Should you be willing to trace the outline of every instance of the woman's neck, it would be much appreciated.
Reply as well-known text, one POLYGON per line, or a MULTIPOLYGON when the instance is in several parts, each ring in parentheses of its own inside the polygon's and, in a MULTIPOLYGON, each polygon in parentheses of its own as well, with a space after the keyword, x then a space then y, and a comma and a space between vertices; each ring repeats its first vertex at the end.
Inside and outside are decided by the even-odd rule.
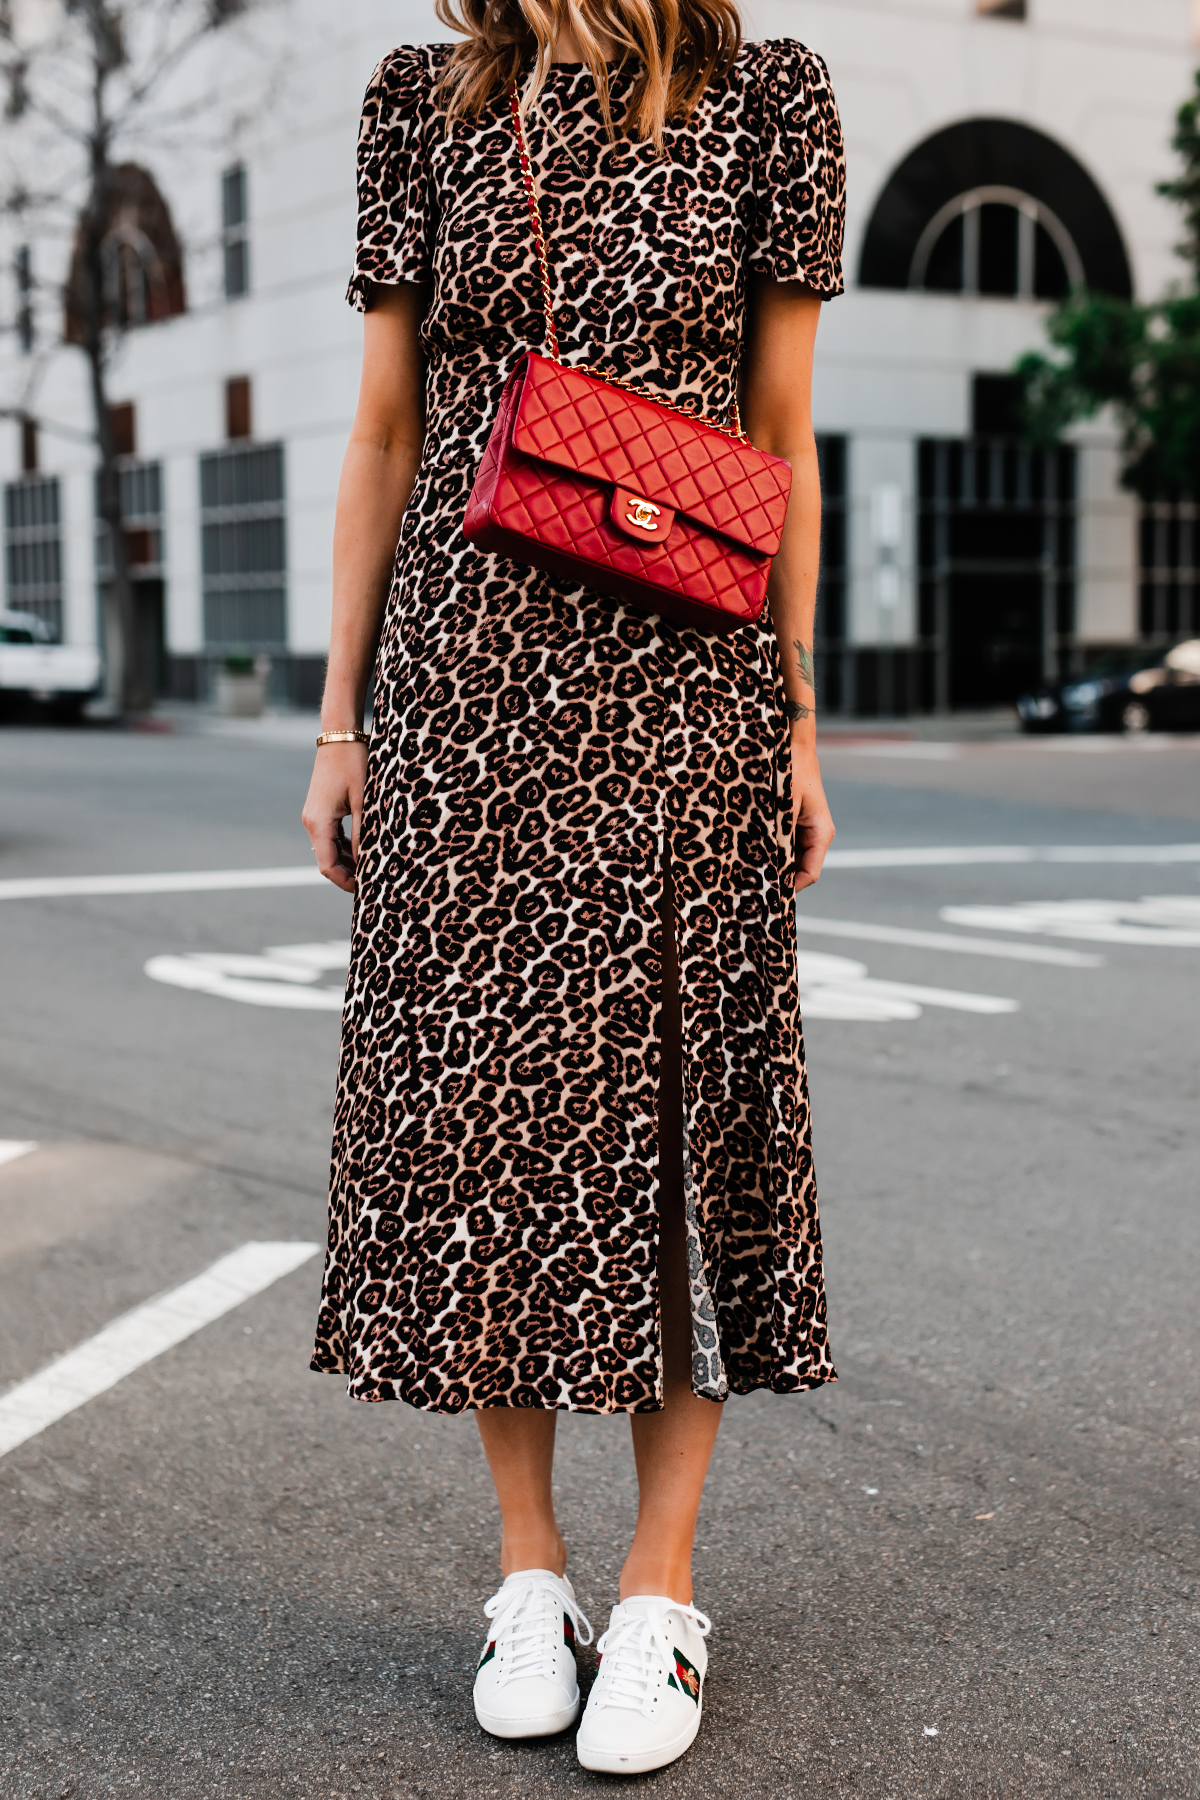
MULTIPOLYGON (((583 63, 585 59, 582 48, 569 22, 558 32, 553 46, 552 59, 553 63, 583 63)), ((607 61, 615 60, 615 45, 612 39, 601 33, 597 33, 597 41, 603 58, 607 61)))

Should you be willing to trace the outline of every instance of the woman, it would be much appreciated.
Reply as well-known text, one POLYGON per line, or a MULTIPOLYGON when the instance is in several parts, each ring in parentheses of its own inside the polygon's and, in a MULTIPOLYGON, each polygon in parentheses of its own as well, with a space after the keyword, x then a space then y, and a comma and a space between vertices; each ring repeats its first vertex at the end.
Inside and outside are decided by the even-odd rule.
POLYGON ((502 1511, 501 1576, 474 1690, 479 1723, 499 1737, 545 1736, 573 1724, 580 1708, 573 1650, 578 1613, 550 1491, 556 1410, 630 1413, 640 1495, 638 1520, 577 1745, 584 1766, 629 1774, 665 1765, 686 1750, 699 1728, 709 1622, 692 1604, 691 1558, 697 1511, 725 1395, 765 1387, 789 1393, 831 1380, 795 967, 793 892, 816 881, 833 831, 816 760, 811 643, 819 548, 820 488, 808 400, 819 304, 839 292, 844 170, 836 109, 821 60, 792 41, 744 46, 731 0, 462 0, 464 44, 400 49, 383 59, 368 88, 359 147, 359 251, 349 298, 366 312, 362 388, 338 498, 331 647, 319 750, 304 815, 322 873, 356 898, 336 1114, 329 1247, 313 1368, 346 1374, 354 1398, 475 1413, 502 1511), (723 637, 682 629, 466 544, 462 517, 507 371, 544 336, 538 268, 506 92, 518 80, 545 225, 561 354, 724 421, 739 389, 750 439, 793 465, 792 498, 763 621, 723 637), (356 742, 373 673, 372 738, 356 742))

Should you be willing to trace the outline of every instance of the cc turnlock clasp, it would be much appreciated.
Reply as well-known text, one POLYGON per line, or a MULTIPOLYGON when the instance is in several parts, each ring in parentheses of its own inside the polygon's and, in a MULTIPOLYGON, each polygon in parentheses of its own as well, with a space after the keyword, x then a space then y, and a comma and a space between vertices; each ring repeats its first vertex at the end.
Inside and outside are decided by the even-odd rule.
POLYGON ((618 488, 614 493, 610 514, 612 522, 634 539, 662 541, 668 536, 674 522, 674 509, 657 504, 629 491, 618 488))

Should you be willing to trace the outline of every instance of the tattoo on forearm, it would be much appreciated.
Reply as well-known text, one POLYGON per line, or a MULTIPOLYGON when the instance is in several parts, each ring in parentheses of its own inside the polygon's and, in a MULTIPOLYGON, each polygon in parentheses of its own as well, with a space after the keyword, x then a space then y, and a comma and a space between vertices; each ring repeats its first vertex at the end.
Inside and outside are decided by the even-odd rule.
POLYGON ((809 687, 815 691, 815 672, 812 652, 811 648, 800 640, 793 640, 793 646, 796 652, 798 670, 801 677, 809 687))
POLYGON ((802 703, 785 698, 784 703, 784 709, 789 719, 794 722, 809 718, 811 709, 802 703))

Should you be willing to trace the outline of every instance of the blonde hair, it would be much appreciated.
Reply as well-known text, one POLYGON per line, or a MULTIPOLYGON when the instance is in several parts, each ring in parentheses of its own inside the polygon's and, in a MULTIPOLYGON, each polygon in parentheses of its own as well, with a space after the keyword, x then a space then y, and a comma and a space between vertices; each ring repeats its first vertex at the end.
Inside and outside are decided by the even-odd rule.
POLYGON ((691 115, 710 80, 729 72, 741 46, 741 25, 736 0, 435 0, 440 22, 464 34, 467 41, 454 48, 438 88, 450 121, 459 116, 476 117, 514 78, 519 82, 531 55, 534 67, 522 94, 522 112, 535 105, 551 66, 554 40, 568 24, 593 75, 607 131, 615 137, 611 111, 609 71, 600 47, 605 38, 613 41, 619 63, 634 62, 637 72, 623 127, 661 148, 666 120, 691 115))

